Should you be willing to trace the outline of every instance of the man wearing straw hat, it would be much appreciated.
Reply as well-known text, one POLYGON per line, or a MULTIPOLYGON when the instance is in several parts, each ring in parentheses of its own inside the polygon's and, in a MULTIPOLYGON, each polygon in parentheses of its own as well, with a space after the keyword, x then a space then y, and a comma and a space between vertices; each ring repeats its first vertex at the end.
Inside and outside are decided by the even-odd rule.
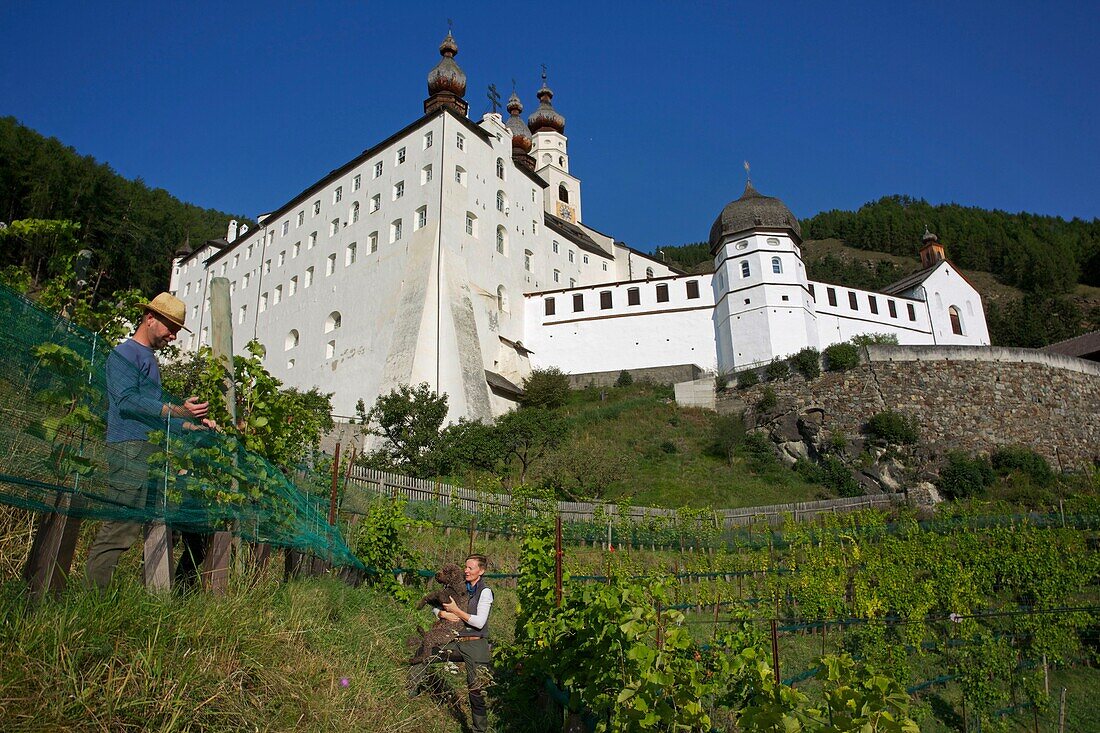
MULTIPOLYGON (((144 305, 144 312, 132 337, 116 347, 107 360, 108 413, 106 438, 109 470, 106 504, 143 511, 155 481, 147 461, 157 447, 148 441, 149 434, 153 429, 190 430, 217 427, 206 418, 209 404, 193 396, 180 405, 166 402, 161 387, 160 367, 154 352, 174 342, 179 331, 185 328, 186 307, 181 300, 165 291, 144 305)), ((90 548, 86 566, 88 585, 104 589, 109 585, 120 556, 142 536, 143 525, 139 522, 108 520, 103 523, 90 548)), ((187 568, 186 557, 181 557, 181 567, 187 568)))

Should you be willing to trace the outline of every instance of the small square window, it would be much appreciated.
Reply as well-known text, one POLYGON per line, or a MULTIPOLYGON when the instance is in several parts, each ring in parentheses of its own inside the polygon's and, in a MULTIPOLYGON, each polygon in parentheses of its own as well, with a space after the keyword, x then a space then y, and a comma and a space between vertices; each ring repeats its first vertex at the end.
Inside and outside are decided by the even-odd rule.
POLYGON ((582 293, 577 293, 573 295, 573 312, 582 312, 584 309, 584 298, 582 293))
POLYGON ((667 283, 661 283, 656 286, 656 302, 669 302, 669 291, 667 283))
POLYGON ((628 298, 628 306, 635 306, 640 305, 640 289, 636 287, 632 288, 628 288, 627 292, 628 298))
POLYGON ((424 149, 432 147, 433 141, 433 131, 429 131, 424 134, 423 139, 423 145, 424 149))
POLYGON ((456 147, 460 150, 465 150, 465 136, 460 133, 456 133, 456 147))
POLYGON ((600 305, 601 309, 611 309, 613 306, 612 291, 600 291, 600 305))
POLYGON ((688 299, 696 299, 700 297, 699 286, 698 281, 688 281, 686 284, 686 295, 688 299))
POLYGON ((552 297, 548 297, 544 299, 545 309, 545 315, 550 316, 555 315, 555 299, 552 297))

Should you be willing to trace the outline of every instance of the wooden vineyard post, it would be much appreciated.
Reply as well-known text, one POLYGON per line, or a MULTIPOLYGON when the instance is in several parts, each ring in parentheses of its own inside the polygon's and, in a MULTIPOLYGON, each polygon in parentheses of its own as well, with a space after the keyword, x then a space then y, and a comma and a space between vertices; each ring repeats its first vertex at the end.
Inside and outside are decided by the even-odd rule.
POLYGON ((719 596, 715 603, 712 636, 712 641, 717 638, 721 601, 721 596, 719 596))
MULTIPOLYGON (((40 599, 48 593, 57 594, 64 588, 70 571, 82 520, 55 512, 43 515, 38 522, 31 548, 23 573, 24 580, 28 583, 32 599, 40 599)), ((71 497, 67 494, 59 494, 54 505, 61 511, 70 507, 71 497)))
POLYGON ((330 527, 335 526, 339 475, 340 475, 340 459, 341 443, 338 441, 335 445, 333 462, 333 466, 331 482, 330 501, 328 516, 328 522, 330 527))
POLYGON ((471 515, 470 522, 468 540, 468 556, 473 554, 473 547, 477 531, 476 528, 476 517, 471 515))
MULTIPOLYGON (((236 423, 237 419, 234 364, 233 360, 231 304, 228 278, 214 277, 210 283, 211 331, 211 345, 214 357, 222 366, 225 371, 222 388, 223 397, 231 420, 236 423)), ((203 566, 201 583, 205 589, 216 595, 224 595, 228 590, 229 565, 232 552, 232 532, 225 530, 214 531, 203 566)))
POLYGON ((773 671, 775 678, 775 687, 778 688, 781 682, 780 673, 780 666, 778 644, 778 639, 777 620, 773 618, 771 621, 771 635, 772 649, 773 671))
POLYGON ((562 584, 563 580, 562 565, 563 554, 562 549, 562 541, 561 518, 559 514, 556 518, 555 549, 555 597, 556 607, 560 608, 562 603, 562 584))
POLYGON ((1060 695, 1059 714, 1059 733, 1065 733, 1066 694, 1068 689, 1062 686, 1060 695))
POLYGON ((170 531, 163 521, 154 521, 145 527, 143 551, 144 556, 143 575, 145 587, 149 590, 157 592, 171 591, 173 580, 172 546, 170 540, 170 531))

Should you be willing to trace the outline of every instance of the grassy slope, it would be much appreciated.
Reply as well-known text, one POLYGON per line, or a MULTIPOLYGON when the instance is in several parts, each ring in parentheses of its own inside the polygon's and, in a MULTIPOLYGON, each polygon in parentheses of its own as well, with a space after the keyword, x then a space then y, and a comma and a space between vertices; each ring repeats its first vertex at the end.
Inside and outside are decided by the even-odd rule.
POLYGON ((600 390, 582 390, 574 393, 574 401, 564 409, 569 426, 569 437, 563 451, 587 439, 599 440, 611 454, 624 456, 619 477, 607 486, 603 499, 616 502, 623 500, 635 505, 682 506, 728 508, 809 500, 828 495, 823 487, 802 481, 797 474, 777 465, 759 475, 749 470, 743 457, 736 455, 732 465, 724 459, 708 454, 714 431, 714 413, 699 409, 679 407, 659 390, 647 385, 603 390, 606 399, 600 400, 600 390))

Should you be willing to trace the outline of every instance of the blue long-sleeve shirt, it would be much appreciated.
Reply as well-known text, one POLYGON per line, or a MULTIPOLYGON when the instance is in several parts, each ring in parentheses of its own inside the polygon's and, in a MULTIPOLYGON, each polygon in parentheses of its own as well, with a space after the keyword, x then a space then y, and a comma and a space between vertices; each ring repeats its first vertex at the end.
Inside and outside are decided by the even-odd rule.
MULTIPOLYGON (((107 442, 146 441, 150 430, 165 429, 169 419, 164 416, 164 408, 167 402, 162 390, 159 365, 152 349, 131 338, 116 347, 108 357, 106 367, 108 395, 107 442)), ((173 432, 182 428, 183 420, 171 419, 173 432)))

